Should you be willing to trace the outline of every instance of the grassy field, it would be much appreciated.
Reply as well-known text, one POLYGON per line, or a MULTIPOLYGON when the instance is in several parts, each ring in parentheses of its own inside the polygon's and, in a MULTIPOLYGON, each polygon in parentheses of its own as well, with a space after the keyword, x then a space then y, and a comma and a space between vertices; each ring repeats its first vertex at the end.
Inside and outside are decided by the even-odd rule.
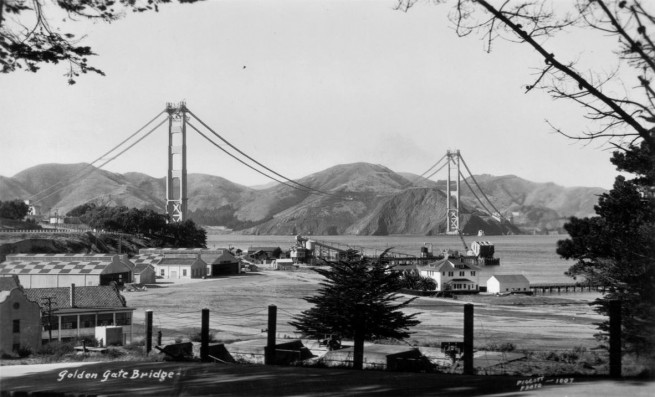
MULTIPOLYGON (((145 291, 124 293, 128 305, 136 308, 134 324, 143 324, 146 309, 153 310, 155 334, 161 328, 165 341, 186 338, 200 327, 202 308, 210 309, 210 328, 218 340, 229 341, 266 338, 268 305, 277 305, 277 338, 299 338, 294 328, 287 324, 291 317, 310 307, 302 298, 316 293, 321 276, 311 271, 292 272, 274 271, 262 271, 227 277, 202 280, 158 280, 158 286, 145 291)), ((480 349, 486 346, 510 343, 518 350, 545 351, 569 350, 575 348, 593 348, 598 345, 593 336, 596 332, 595 323, 604 319, 593 311, 588 302, 593 295, 567 294, 531 297, 525 296, 497 297, 493 296, 461 296, 456 299, 418 297, 405 311, 418 314, 421 324, 412 329, 411 345, 438 346, 444 341, 461 341, 463 337, 463 304, 473 302, 475 319, 475 346, 480 349)), ((143 334, 140 326, 136 338, 143 334)))

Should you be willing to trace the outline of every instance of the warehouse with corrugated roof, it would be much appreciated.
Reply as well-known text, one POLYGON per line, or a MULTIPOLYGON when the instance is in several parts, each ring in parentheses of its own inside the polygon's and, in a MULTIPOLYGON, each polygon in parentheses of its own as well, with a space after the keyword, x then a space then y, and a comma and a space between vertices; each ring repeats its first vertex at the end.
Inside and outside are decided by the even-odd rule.
POLYGON ((114 281, 117 285, 132 282, 132 269, 134 265, 128 265, 127 255, 105 254, 13 254, 7 256, 5 262, 0 263, 0 275, 17 275, 23 288, 43 288, 68 287, 72 284, 80 286, 90 286, 109 285, 114 281))

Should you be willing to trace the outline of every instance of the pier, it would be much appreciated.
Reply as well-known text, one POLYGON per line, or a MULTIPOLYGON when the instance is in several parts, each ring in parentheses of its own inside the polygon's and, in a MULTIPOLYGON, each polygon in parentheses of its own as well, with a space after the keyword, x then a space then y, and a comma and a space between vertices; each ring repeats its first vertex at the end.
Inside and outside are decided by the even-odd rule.
POLYGON ((588 292, 602 292, 604 293, 607 287, 606 286, 587 284, 589 283, 534 283, 530 285, 530 290, 535 294, 541 292, 542 294, 555 292, 560 293, 565 292, 585 292, 585 290, 588 292))

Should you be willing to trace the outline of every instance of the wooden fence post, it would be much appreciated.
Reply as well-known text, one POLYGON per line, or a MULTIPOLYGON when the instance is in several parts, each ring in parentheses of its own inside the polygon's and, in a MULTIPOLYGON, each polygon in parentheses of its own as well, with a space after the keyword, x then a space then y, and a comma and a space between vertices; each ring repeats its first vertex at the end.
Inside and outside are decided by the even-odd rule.
POLYGON ((610 377, 616 378, 620 378, 622 373, 621 350, 621 326, 622 320, 621 301, 617 300, 613 300, 609 302, 609 343, 610 377))
POLYGON ((268 310, 268 320, 267 341, 267 345, 265 349, 265 365, 274 365, 276 360, 276 325, 277 309, 276 305, 269 305, 268 310))
POLYGON ((202 309, 201 322, 201 338, 200 357, 203 362, 209 361, 209 351, 208 347, 209 341, 209 309, 206 308, 202 309))
POLYGON ((473 344, 474 318, 473 314, 474 312, 474 308, 473 304, 464 304, 464 350, 463 354, 464 366, 463 370, 464 374, 471 375, 473 374, 473 344))
POLYGON ((152 310, 146 310, 145 315, 146 313, 146 354, 149 354, 152 349, 152 330, 153 318, 153 314, 152 310))

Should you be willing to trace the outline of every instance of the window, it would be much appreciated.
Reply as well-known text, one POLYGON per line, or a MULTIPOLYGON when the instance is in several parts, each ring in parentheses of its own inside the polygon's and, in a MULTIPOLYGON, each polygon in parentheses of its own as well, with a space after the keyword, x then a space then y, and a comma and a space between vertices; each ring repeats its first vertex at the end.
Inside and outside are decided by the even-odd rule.
POLYGON ((448 276, 451 277, 455 276, 454 275, 454 272, 448 272, 448 276))
POLYGON ((129 313, 116 313, 116 325, 130 325, 131 323, 131 314, 129 313))
POLYGON ((20 321, 19 319, 15 319, 14 321, 13 319, 13 333, 20 333, 20 321))
POLYGON ((446 274, 446 272, 442 272, 442 275, 445 276, 446 274))
POLYGON ((114 325, 113 322, 113 313, 105 313, 101 314, 98 314, 97 320, 98 326, 109 326, 114 325))
POLYGON ((459 274, 459 276, 465 276, 465 272, 464 271, 460 271, 459 274))
POLYGON ((183 269, 182 272, 182 276, 185 276, 186 278, 187 274, 187 269, 183 269))
POLYGON ((160 272, 160 274, 161 276, 165 276, 165 269, 161 269, 160 272))
POLYGON ((91 328, 95 327, 96 323, 95 319, 95 315, 91 314, 93 315, 81 315, 80 318, 80 328, 91 328))
POLYGON ((64 329, 77 329, 77 316, 62 316, 61 319, 61 328, 64 329))
POLYGON ((475 276, 476 274, 475 275, 476 272, 475 271, 471 271, 471 276, 475 276))

